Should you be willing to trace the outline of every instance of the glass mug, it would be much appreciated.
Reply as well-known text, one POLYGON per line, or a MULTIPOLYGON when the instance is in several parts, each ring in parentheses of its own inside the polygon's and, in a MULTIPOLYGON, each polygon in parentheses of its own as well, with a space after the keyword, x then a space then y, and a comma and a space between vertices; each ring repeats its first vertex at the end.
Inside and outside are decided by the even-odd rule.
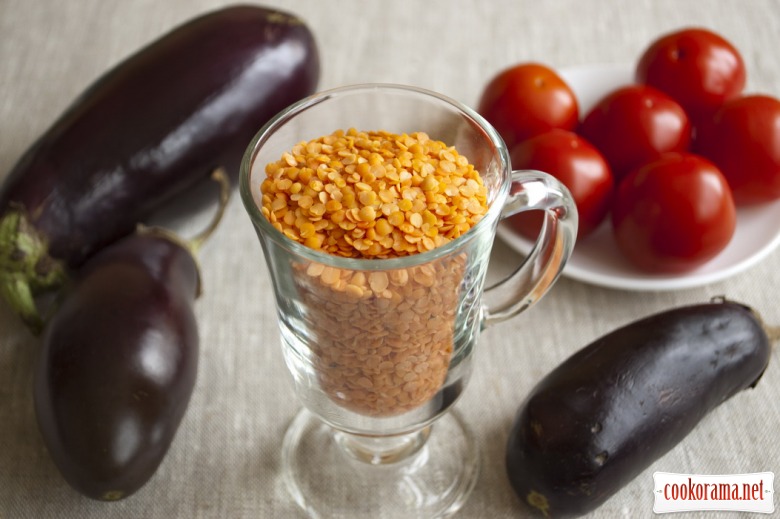
POLYGON ((445 517, 460 508, 474 485, 479 469, 479 450, 469 428, 456 413, 448 413, 467 383, 480 330, 529 308, 546 293, 559 276, 573 249, 577 227, 577 212, 568 190, 549 174, 532 171, 511 171, 507 148, 495 129, 473 110, 438 93, 403 85, 367 84, 339 88, 316 94, 285 109, 260 130, 248 147, 241 166, 240 191, 246 209, 257 232, 274 286, 284 357, 303 409, 288 428, 283 442, 281 475, 296 502, 312 517, 445 517), (266 178, 265 165, 277 161, 296 144, 350 128, 365 131, 383 130, 398 134, 420 132, 455 148, 475 166, 487 189, 488 208, 481 220, 460 237, 426 252, 397 258, 379 259, 344 258, 315 250, 284 236, 262 213, 261 182, 266 178), (499 221, 519 211, 545 210, 545 222, 533 250, 515 272, 496 286, 483 289, 490 253, 499 221))

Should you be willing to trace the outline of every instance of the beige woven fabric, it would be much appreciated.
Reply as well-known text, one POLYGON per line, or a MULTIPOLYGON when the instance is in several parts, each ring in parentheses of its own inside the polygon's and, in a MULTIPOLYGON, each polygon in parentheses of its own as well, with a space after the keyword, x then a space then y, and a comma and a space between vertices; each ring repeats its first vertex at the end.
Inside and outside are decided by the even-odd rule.
MULTIPOLYGON (((279 479, 280 444, 284 430, 299 407, 281 357, 272 290, 258 242, 236 195, 218 232, 202 252, 205 295, 197 303, 202 349, 197 387, 187 414, 166 460, 151 481, 133 497, 118 503, 97 503, 82 497, 67 486, 51 462, 38 432, 32 405, 32 374, 39 345, 0 301, 0 518, 283 518, 300 516, 279 479)), ((320 88, 360 82, 395 82, 427 87, 473 105, 487 80, 501 68, 520 61, 537 60, 559 68, 599 63, 633 63, 643 48, 660 33, 686 25, 703 25, 725 34, 743 53, 749 72, 748 90, 780 94, 780 3, 776 0, 639 0, 628 2, 592 0, 480 0, 376 1, 270 0, 265 4, 293 11, 306 19, 319 41, 323 66, 320 88)), ((610 330, 649 313, 722 295, 754 305, 770 322, 779 323, 780 251, 775 251, 759 264, 725 281, 698 288, 672 292, 640 293, 602 288, 563 278, 531 311, 486 330, 482 335, 473 377, 457 407, 478 435, 483 457, 482 472, 474 493, 457 517, 494 519, 526 516, 510 488, 504 472, 504 448, 513 415, 526 394, 543 375, 577 349, 610 330)), ((0 0, 0 179, 6 174, 23 151, 94 78, 125 56, 184 20, 225 3, 217 0, 79 0, 0 0)), ((780 470, 780 369, 774 360, 757 389, 735 397, 708 417, 685 441, 631 482, 591 517, 652 517, 652 475, 654 471, 723 474, 780 470)), ((497 240, 489 276, 497 280, 520 260, 511 248, 497 240)), ((717 514, 697 513, 676 517, 725 517, 717 514)), ((181 232, 199 228, 201 222, 191 222, 181 232)))

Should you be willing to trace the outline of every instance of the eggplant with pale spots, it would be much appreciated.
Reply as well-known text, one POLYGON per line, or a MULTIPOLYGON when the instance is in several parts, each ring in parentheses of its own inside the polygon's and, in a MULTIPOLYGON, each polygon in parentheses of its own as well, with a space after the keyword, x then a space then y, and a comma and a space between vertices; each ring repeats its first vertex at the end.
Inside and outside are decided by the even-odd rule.
POLYGON ((771 352, 770 342, 780 336, 780 329, 765 326, 756 312, 741 304, 720 300, 714 302, 677 308, 638 320, 601 337, 576 353, 541 380, 520 407, 510 433, 506 453, 506 470, 513 489, 528 509, 543 517, 568 517, 582 515, 597 508, 657 459, 676 446, 712 410, 741 391, 755 386, 767 367, 771 352))

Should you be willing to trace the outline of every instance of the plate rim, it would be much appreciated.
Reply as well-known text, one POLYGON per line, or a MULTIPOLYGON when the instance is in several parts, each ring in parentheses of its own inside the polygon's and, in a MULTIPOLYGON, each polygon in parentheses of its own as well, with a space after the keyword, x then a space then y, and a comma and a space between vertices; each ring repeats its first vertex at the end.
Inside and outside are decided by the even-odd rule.
MULTIPOLYGON (((676 276, 662 275, 655 277, 650 273, 639 273, 644 277, 630 278, 609 275, 591 271, 575 265, 573 269, 570 262, 565 266, 562 276, 588 284, 607 288, 648 292, 661 292, 694 288, 724 280, 748 269, 754 266, 766 257, 780 245, 780 231, 778 234, 763 247, 745 260, 718 271, 695 275, 676 276)), ((512 230, 507 222, 501 221, 496 232, 503 242, 517 253, 528 254, 533 246, 531 242, 520 236, 512 230)))

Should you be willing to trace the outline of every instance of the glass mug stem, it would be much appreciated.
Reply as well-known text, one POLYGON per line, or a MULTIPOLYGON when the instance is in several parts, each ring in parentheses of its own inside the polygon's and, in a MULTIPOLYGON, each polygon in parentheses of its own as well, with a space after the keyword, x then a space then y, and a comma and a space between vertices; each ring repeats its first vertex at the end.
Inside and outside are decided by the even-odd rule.
POLYGON ((373 465, 381 465, 397 463, 417 453, 425 444, 430 434, 433 425, 429 425, 418 431, 394 436, 369 436, 352 434, 338 431, 334 431, 334 438, 341 449, 355 459, 373 465))

